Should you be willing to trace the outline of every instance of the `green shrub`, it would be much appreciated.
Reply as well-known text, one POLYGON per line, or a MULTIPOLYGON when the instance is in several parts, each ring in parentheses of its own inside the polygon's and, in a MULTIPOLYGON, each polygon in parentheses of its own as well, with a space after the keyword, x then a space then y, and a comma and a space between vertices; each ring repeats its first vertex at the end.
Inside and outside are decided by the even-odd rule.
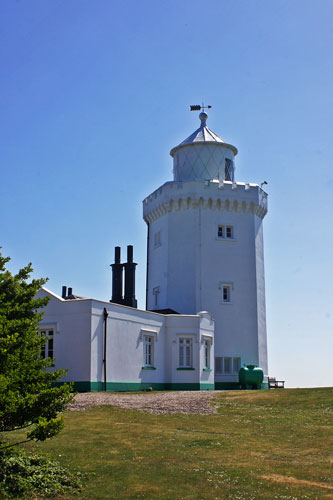
POLYGON ((38 297, 38 292, 46 281, 45 279, 29 279, 33 270, 31 264, 19 270, 17 274, 11 274, 5 267, 10 258, 5 258, 0 254, 0 442, 4 434, 18 430, 27 429, 26 440, 44 441, 57 435, 63 427, 63 421, 61 415, 68 403, 72 401, 71 386, 66 383, 57 388, 52 384, 65 376, 66 370, 51 370, 54 359, 45 356, 46 337, 38 333, 40 322, 42 318, 42 309, 48 302, 48 297, 38 297))
POLYGON ((37 494, 40 496, 50 497, 67 492, 78 490, 81 488, 81 473, 71 473, 55 461, 42 456, 15 449, 0 452, 0 498, 7 498, 24 496, 28 498, 30 494, 37 494))

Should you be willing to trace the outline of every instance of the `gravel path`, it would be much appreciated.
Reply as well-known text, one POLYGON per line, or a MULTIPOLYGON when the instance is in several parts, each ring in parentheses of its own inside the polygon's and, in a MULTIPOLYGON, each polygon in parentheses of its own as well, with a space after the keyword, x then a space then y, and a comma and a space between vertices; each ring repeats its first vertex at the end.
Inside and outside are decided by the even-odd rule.
POLYGON ((69 411, 80 411, 92 406, 101 405, 110 405, 126 409, 133 409, 150 412, 156 414, 182 413, 187 414, 213 414, 217 412, 210 401, 218 391, 179 391, 175 392, 134 394, 110 393, 80 393, 75 396, 75 401, 67 407, 69 411))

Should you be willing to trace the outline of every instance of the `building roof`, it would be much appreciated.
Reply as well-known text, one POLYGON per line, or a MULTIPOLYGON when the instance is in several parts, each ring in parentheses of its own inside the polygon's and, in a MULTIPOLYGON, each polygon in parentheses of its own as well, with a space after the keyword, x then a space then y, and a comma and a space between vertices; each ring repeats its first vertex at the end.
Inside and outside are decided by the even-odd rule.
POLYGON ((226 147, 232 149, 235 155, 238 153, 238 150, 233 146, 227 143, 220 137, 207 127, 206 123, 208 116, 206 112, 201 112, 199 116, 201 123, 200 127, 188 137, 177 146, 170 151, 170 155, 173 157, 177 150, 185 146, 193 144, 212 143, 216 144, 217 143, 223 144, 226 147))

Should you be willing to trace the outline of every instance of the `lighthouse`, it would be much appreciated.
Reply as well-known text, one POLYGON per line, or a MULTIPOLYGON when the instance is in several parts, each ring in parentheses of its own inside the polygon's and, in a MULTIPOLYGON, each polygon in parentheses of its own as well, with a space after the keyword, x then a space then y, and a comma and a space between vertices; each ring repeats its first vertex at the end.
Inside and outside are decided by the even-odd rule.
POLYGON ((214 347, 215 365, 215 389, 237 387, 240 366, 251 364, 263 368, 266 382, 268 377, 264 265, 263 220, 267 212, 267 193, 257 184, 236 181, 235 160, 238 150, 207 127, 208 114, 203 109, 199 115, 200 125, 189 137, 171 149, 170 154, 173 160, 173 180, 165 183, 143 200, 143 217, 147 225, 147 265, 146 306, 148 310, 193 315, 201 311, 208 311, 215 321, 214 347))

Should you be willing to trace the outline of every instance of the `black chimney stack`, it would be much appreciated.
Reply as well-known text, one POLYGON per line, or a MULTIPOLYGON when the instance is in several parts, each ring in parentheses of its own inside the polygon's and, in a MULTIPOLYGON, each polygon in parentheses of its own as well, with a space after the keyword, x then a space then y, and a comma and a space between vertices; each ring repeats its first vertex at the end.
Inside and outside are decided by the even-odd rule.
POLYGON ((62 298, 65 299, 67 295, 67 288, 66 286, 62 286, 62 298))
POLYGON ((137 309, 137 301, 135 298, 135 269, 137 264, 133 262, 133 246, 128 244, 127 249, 127 263, 123 264, 125 269, 125 294, 123 304, 137 309))
POLYGON ((72 288, 70 287, 68 287, 68 295, 66 296, 71 297, 72 295, 72 288))
POLYGON ((119 304, 123 304, 124 302, 122 294, 122 290, 123 286, 122 284, 123 278, 122 273, 123 275, 123 265, 120 261, 121 249, 120 247, 115 247, 115 260, 114 264, 111 264, 112 270, 112 298, 110 302, 113 302, 119 304))

